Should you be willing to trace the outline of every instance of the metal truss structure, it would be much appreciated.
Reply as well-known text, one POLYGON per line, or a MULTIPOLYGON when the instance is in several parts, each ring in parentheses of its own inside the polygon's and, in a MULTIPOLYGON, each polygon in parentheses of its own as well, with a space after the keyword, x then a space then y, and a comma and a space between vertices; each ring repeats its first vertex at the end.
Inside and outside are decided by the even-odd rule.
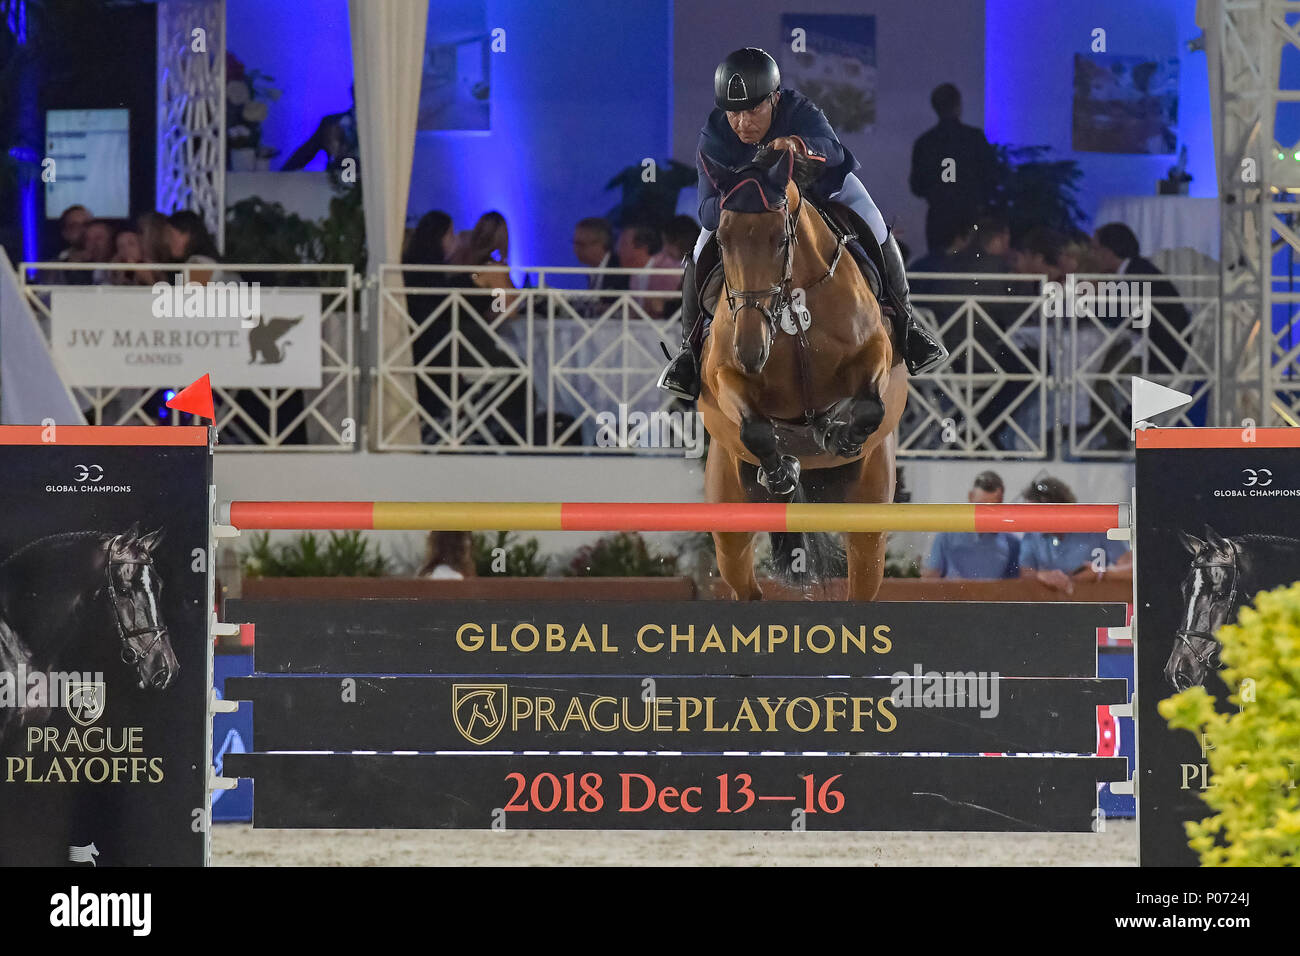
POLYGON ((1231 426, 1249 419, 1259 425, 1300 425, 1300 331, 1295 326, 1300 293, 1294 286, 1295 254, 1300 252, 1300 204, 1300 153, 1294 144, 1279 145, 1275 136, 1279 109, 1300 108, 1300 90, 1281 89, 1281 59, 1286 46, 1300 47, 1300 3, 1295 0, 1200 0, 1198 18, 1209 63, 1221 210, 1221 278, 1222 354, 1219 405, 1220 422, 1231 426))
POLYGON ((226 0, 160 0, 157 11, 157 155, 156 206, 165 213, 188 208, 202 215, 219 248, 224 248, 224 209, 226 154, 226 0))

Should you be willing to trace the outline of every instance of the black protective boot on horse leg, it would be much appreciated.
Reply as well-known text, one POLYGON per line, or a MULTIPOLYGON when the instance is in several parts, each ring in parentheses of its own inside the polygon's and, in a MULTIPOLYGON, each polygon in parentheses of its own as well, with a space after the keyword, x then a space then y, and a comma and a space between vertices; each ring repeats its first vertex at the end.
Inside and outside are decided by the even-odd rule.
POLYGON ((922 374, 933 370, 947 360, 949 353, 945 346, 923 326, 917 323, 913 315, 904 261, 896 239, 891 231, 882 247, 885 270, 886 295, 893 309, 895 338, 900 344, 909 373, 922 374))
POLYGON ((701 387, 700 356, 704 332, 703 311, 700 305, 700 292, 696 280, 696 262, 688 255, 683 273, 682 294, 682 304, 683 340, 678 353, 661 374, 656 384, 660 388, 688 401, 697 401, 701 387))

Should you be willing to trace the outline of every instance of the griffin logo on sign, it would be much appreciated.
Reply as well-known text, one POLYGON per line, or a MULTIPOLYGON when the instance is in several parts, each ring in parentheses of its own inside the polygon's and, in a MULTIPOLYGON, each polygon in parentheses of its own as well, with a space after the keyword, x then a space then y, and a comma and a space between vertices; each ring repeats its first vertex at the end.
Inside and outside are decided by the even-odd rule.
POLYGON ((72 682, 67 685, 65 696, 65 706, 70 717, 80 725, 88 726, 96 722, 103 714, 106 704, 106 684, 102 682, 72 682))
POLYGON ((454 722, 458 730, 465 739, 477 745, 483 745, 492 740, 504 726, 506 718, 507 684, 454 684, 452 688, 453 696, 452 702, 454 722))

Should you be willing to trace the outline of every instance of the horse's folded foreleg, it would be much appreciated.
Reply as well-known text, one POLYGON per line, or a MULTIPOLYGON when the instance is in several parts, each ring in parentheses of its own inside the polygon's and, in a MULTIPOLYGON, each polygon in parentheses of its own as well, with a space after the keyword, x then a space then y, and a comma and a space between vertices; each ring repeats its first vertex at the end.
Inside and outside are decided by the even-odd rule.
POLYGON ((818 443, 825 451, 847 458, 852 458, 860 452, 865 442, 880 426, 884 419, 884 405, 873 386, 869 393, 840 401, 816 416, 813 422, 813 432, 818 443))

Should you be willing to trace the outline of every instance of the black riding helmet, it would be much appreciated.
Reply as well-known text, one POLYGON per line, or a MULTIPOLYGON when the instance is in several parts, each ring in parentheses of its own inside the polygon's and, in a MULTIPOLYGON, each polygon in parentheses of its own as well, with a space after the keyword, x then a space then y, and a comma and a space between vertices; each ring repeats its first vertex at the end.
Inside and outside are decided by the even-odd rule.
POLYGON ((755 108, 767 97, 778 90, 780 85, 780 72, 776 61, 763 50, 756 48, 743 48, 728 55, 717 67, 714 80, 715 104, 720 110, 738 112, 755 108))

